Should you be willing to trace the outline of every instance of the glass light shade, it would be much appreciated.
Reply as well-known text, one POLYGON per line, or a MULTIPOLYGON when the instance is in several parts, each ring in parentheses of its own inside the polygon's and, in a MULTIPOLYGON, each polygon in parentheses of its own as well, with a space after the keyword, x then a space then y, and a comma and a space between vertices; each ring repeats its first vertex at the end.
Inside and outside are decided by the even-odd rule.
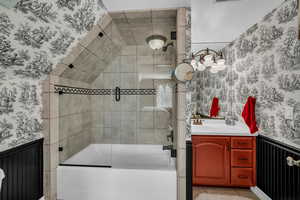
POLYGON ((216 63, 212 63, 211 68, 211 69, 218 70, 218 64, 216 63))
POLYGON ((203 63, 204 65, 208 67, 213 65, 215 63, 211 60, 212 61, 206 61, 206 59, 203 63))
POLYGON ((146 40, 146 41, 150 47, 151 49, 156 50, 163 48, 163 46, 164 46, 166 42, 166 38, 164 36, 158 35, 151 35, 153 36, 149 36, 146 40))
POLYGON ((225 59, 219 59, 215 65, 214 64, 214 69, 219 70, 220 71, 225 69, 226 67, 225 63, 225 59))
POLYGON ((204 71, 206 68, 207 67, 200 62, 198 62, 197 65, 197 70, 200 71, 204 71))
POLYGON ((219 70, 215 69, 216 68, 212 68, 211 67, 210 72, 216 74, 214 73, 218 73, 219 70))
POLYGON ((197 68, 197 62, 194 58, 191 62, 191 64, 195 71, 197 68))
POLYGON ((226 67, 226 65, 218 65, 217 69, 220 71, 224 70, 226 67))
POLYGON ((225 64, 225 59, 219 59, 217 62, 218 65, 220 66, 224 66, 225 64))
POLYGON ((211 55, 206 55, 205 57, 204 55, 204 60, 207 62, 212 62, 213 56, 211 55))

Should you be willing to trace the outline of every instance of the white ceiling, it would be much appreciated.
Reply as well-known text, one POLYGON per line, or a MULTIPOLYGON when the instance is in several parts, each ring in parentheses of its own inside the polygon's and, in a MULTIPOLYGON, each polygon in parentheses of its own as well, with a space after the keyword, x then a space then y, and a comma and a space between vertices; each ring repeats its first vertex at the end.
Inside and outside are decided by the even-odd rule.
POLYGON ((168 9, 166 10, 153 10, 117 12, 110 12, 110 15, 117 26, 120 33, 123 39, 127 45, 146 45, 146 38, 151 35, 156 35, 156 34, 165 36, 169 42, 171 39, 171 31, 176 31, 176 23, 177 9, 168 9))
POLYGON ((246 31, 249 27, 258 22, 269 12, 280 5, 284 0, 236 0, 216 3, 216 0, 191 0, 192 18, 192 46, 193 50, 199 49, 205 47, 212 45, 218 48, 225 46, 229 42, 233 41, 235 39, 242 33, 246 31))
POLYGON ((140 10, 147 9, 145 10, 154 9, 169 8, 188 7, 190 6, 190 0, 103 0, 104 5, 107 7, 108 11, 117 11, 136 10, 140 10))
POLYGON ((193 50, 205 47, 210 47, 220 49, 236 38, 245 31, 252 25, 260 21, 264 15, 265 15, 273 9, 279 6, 284 0, 234 0, 216 3, 216 0, 103 0, 109 12, 116 11, 141 10, 158 9, 166 8, 191 7, 192 11, 192 46, 193 50))

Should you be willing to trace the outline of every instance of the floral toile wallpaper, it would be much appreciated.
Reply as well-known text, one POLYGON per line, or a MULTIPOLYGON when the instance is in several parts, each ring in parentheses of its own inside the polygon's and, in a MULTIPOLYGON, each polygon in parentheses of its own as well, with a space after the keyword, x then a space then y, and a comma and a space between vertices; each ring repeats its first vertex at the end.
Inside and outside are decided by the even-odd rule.
POLYGON ((300 42, 298 39, 298 33, 297 0, 286 0, 282 5, 265 16, 262 21, 254 25, 228 46, 224 48, 227 62, 227 69, 217 74, 212 74, 207 70, 203 72, 197 72, 192 82, 188 83, 189 94, 191 100, 186 113, 197 111, 208 114, 213 97, 218 97, 220 101, 221 115, 228 117, 229 116, 237 120, 242 120, 241 113, 248 96, 253 96, 257 98, 256 113, 260 133, 286 143, 300 147, 300 42), (287 117, 286 112, 287 110, 291 117, 287 117))
POLYGON ((66 56, 71 47, 76 45, 77 41, 84 36, 103 15, 106 10, 101 0, 55 0, 51 1, 43 0, 20 0, 13 9, 8 9, 0 6, 0 152, 42 137, 41 112, 42 107, 41 102, 41 90, 40 83, 62 58, 66 56))

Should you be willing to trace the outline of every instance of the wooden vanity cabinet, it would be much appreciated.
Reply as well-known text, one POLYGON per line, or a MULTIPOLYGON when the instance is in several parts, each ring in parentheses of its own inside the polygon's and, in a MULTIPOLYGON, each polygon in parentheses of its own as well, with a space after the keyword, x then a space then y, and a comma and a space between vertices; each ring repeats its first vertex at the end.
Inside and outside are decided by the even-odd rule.
POLYGON ((198 185, 230 186, 245 187, 254 186, 256 183, 256 137, 215 136, 204 136, 192 136, 193 162, 193 185, 198 185))
POLYGON ((199 137, 192 137, 193 157, 193 184, 197 184, 216 185, 214 184, 223 185, 228 185, 230 178, 230 138, 226 137, 207 137, 203 136, 199 137))

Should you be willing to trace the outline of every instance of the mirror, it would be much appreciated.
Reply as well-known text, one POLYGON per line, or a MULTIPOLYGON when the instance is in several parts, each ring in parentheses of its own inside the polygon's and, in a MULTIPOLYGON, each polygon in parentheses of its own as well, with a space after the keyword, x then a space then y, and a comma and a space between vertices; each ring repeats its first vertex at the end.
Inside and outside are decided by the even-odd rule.
POLYGON ((184 63, 182 63, 178 65, 175 70, 174 74, 177 80, 181 82, 185 82, 191 80, 192 80, 193 75, 194 71, 194 69, 190 64, 184 63))

